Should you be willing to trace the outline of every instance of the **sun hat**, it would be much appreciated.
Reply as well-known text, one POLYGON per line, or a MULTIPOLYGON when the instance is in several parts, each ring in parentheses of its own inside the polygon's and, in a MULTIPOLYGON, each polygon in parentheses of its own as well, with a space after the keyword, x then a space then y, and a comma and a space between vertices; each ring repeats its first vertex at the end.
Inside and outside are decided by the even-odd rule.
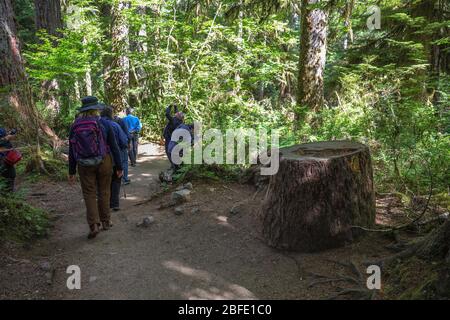
POLYGON ((87 96, 81 99, 82 105, 79 109, 78 111, 80 112, 84 112, 90 110, 101 110, 106 106, 103 104, 99 103, 97 97, 93 96, 87 96))

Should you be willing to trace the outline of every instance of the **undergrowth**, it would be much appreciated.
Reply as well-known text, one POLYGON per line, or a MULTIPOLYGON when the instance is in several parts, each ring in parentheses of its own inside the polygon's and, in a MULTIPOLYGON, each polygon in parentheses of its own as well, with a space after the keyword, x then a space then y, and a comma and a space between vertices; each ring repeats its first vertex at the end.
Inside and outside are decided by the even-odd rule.
POLYGON ((0 196, 0 239, 20 242, 27 241, 37 238, 46 236, 48 231, 49 223, 47 212, 29 205, 21 195, 13 194, 4 194, 0 196))

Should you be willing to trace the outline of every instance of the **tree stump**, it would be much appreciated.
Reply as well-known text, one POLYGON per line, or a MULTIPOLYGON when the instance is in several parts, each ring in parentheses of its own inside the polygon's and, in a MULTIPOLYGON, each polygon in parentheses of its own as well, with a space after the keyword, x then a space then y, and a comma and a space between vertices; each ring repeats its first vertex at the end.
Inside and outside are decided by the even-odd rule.
POLYGON ((262 235, 270 246, 282 249, 304 252, 312 252, 341 246, 354 239, 356 229, 351 229, 352 225, 371 227, 375 221, 375 201, 370 153, 368 147, 359 143, 348 141, 326 141, 296 145, 280 150, 280 165, 278 173, 270 178, 266 199, 263 203, 260 212, 262 235))

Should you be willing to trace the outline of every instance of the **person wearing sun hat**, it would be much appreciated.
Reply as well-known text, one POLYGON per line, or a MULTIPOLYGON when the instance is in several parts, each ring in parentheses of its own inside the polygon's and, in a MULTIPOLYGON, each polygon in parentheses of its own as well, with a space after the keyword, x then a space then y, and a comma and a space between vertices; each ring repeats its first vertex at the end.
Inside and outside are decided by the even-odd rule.
POLYGON ((69 183, 73 184, 76 180, 75 175, 78 170, 83 197, 85 201, 87 215, 87 219, 90 230, 88 237, 90 239, 95 237, 99 232, 100 224, 104 230, 108 230, 112 225, 110 219, 110 201, 111 179, 114 166, 118 177, 122 177, 122 163, 120 155, 120 151, 112 128, 108 121, 100 118, 100 111, 104 108, 103 104, 99 103, 97 97, 89 96, 81 99, 82 105, 78 110, 79 115, 72 125, 69 134, 69 183))

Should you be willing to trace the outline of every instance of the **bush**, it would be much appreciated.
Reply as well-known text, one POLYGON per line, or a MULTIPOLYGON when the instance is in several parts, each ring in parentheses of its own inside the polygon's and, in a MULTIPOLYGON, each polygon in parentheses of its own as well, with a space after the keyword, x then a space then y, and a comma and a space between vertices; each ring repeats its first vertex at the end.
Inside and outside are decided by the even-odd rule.
POLYGON ((20 195, 6 194, 8 195, 0 195, 0 239, 4 240, 21 241, 27 241, 36 238, 46 236, 49 225, 48 215, 42 210, 34 207, 26 203, 24 199, 22 199, 20 195))

